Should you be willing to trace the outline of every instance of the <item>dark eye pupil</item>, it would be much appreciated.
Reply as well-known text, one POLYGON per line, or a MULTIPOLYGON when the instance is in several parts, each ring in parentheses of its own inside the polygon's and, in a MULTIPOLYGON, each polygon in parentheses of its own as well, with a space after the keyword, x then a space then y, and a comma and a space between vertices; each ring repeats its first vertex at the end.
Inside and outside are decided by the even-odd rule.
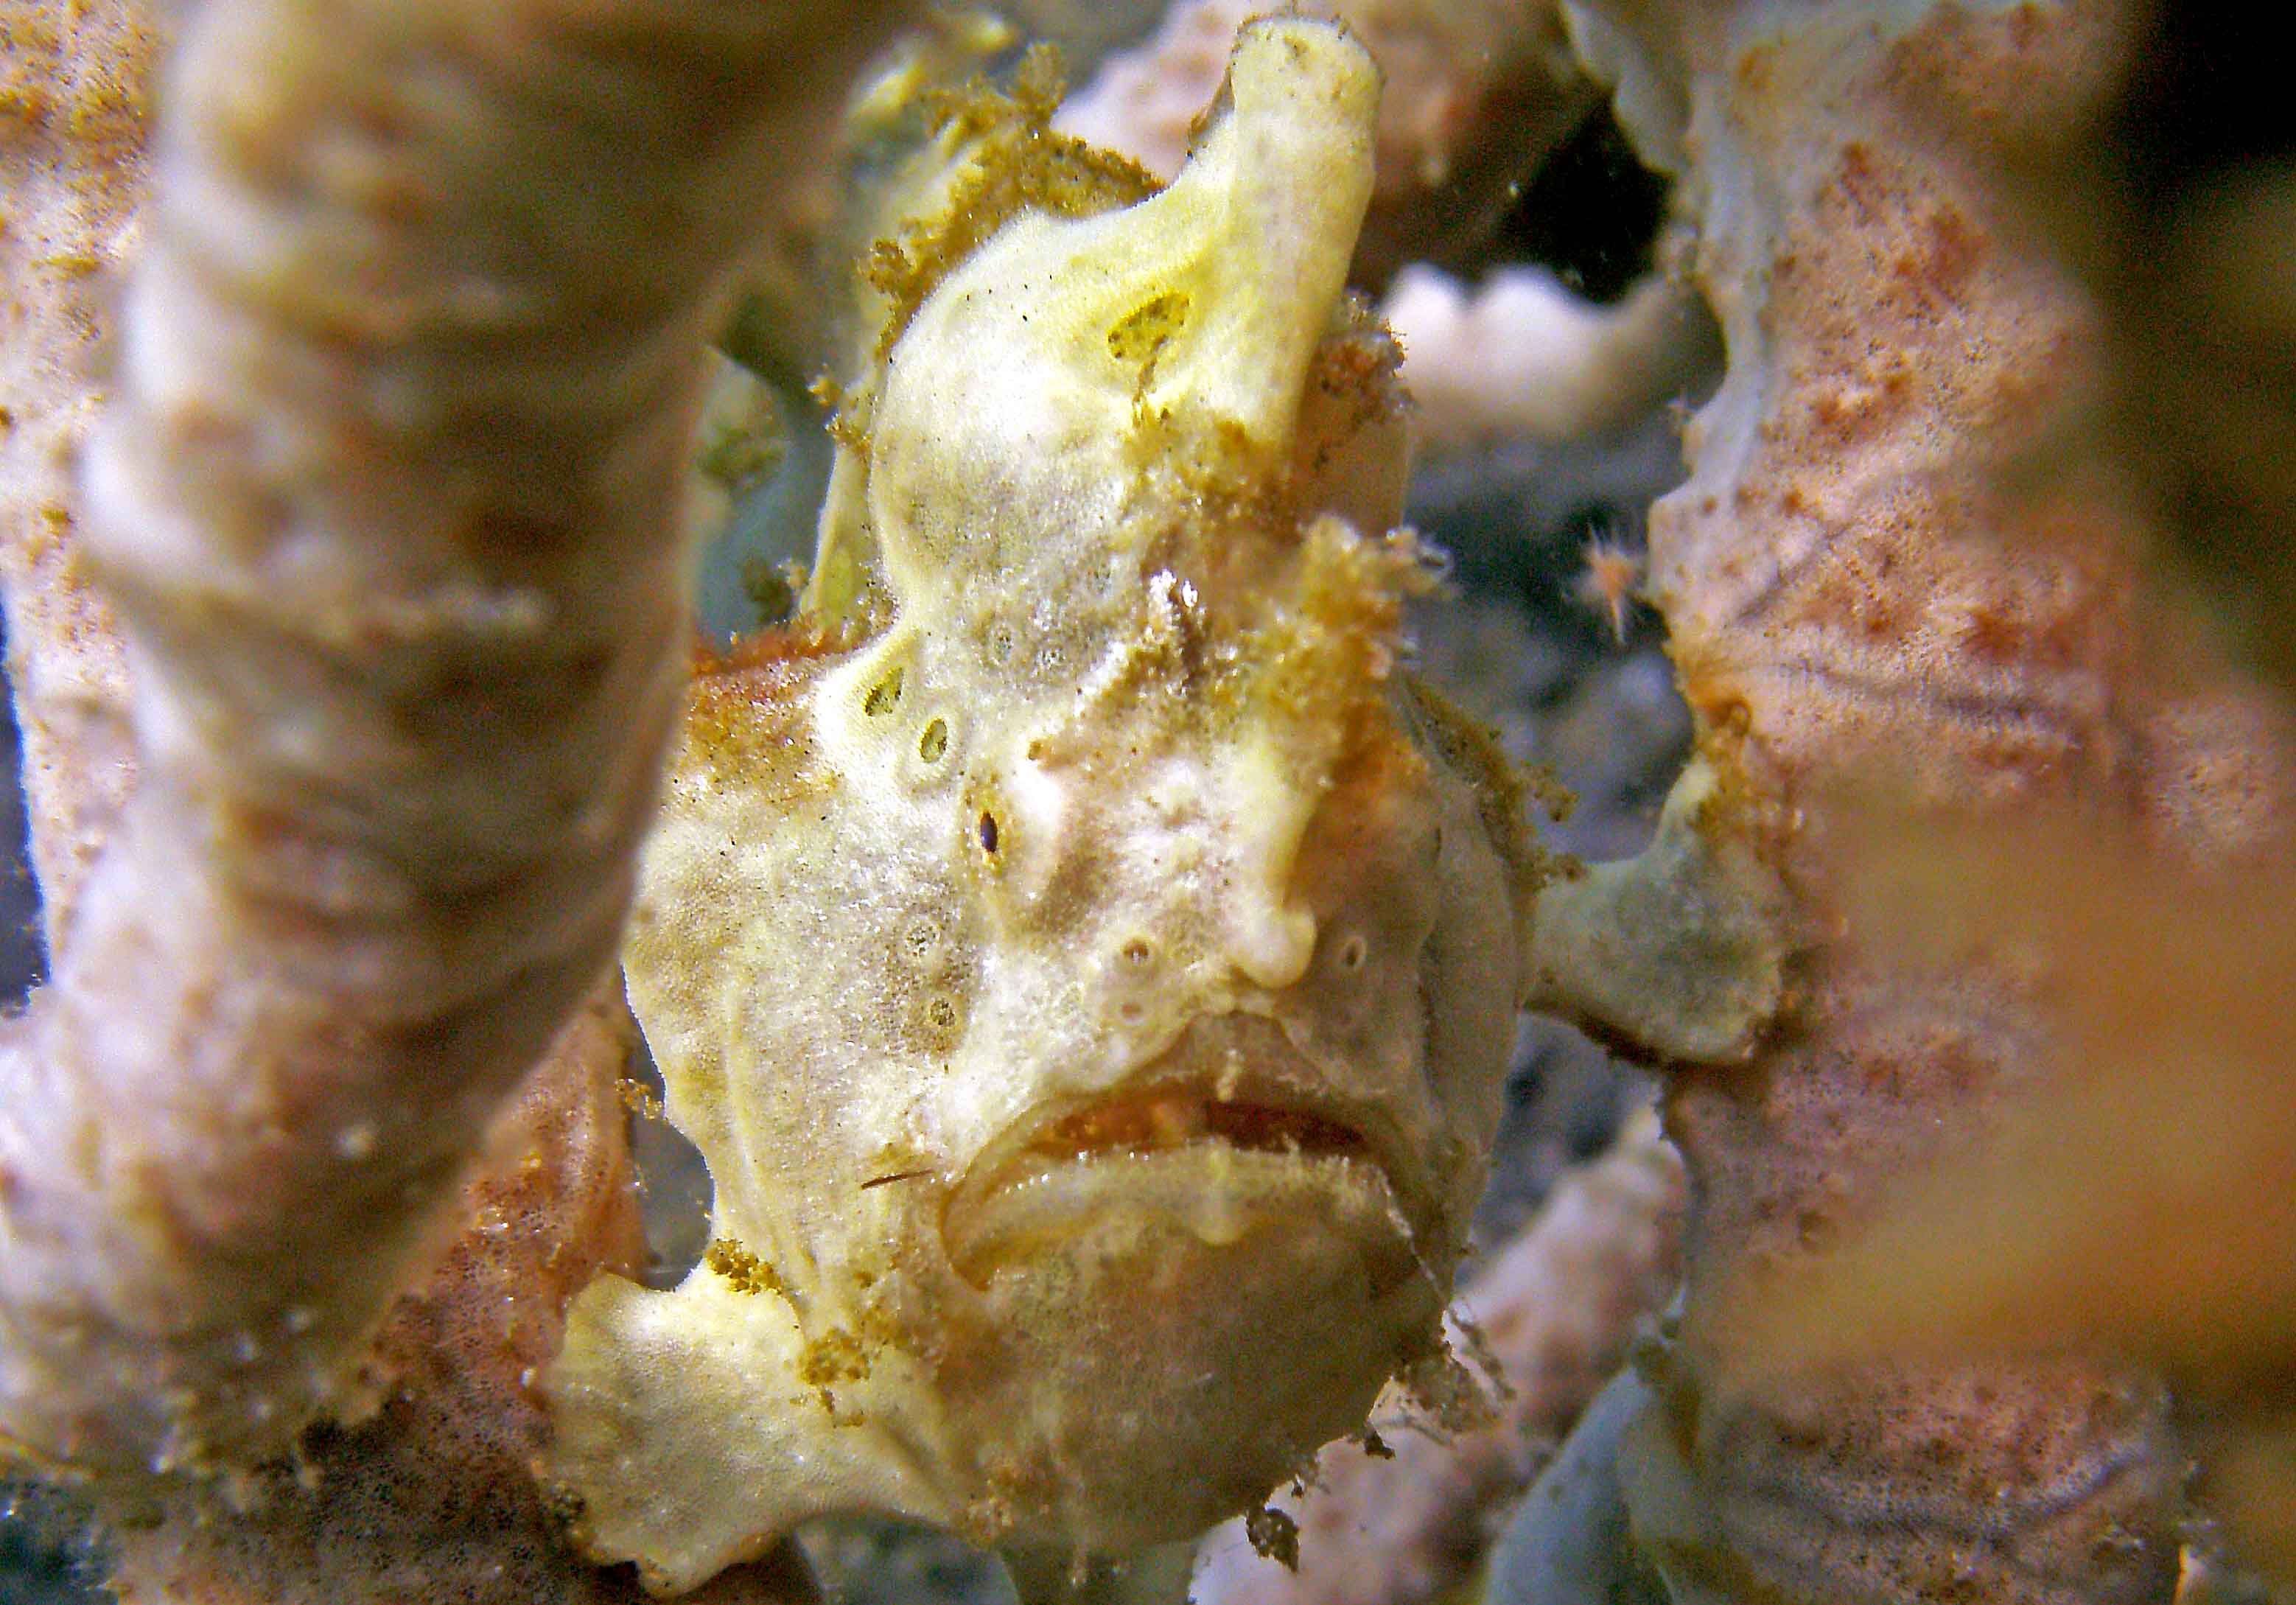
POLYGON ((992 815, 984 812, 980 817, 978 828, 979 840, 984 852, 994 854, 996 850, 998 839, 997 826, 992 815))

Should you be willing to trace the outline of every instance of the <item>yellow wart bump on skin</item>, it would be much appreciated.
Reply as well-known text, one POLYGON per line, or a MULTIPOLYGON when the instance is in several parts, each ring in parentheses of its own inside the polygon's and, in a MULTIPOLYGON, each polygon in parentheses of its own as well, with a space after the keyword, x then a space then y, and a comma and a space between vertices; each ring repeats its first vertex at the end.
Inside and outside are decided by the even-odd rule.
POLYGON ((709 1270, 724 1279, 735 1291, 746 1294, 777 1293, 784 1290, 780 1278, 770 1266, 733 1241, 723 1237, 713 1240, 706 1249, 702 1261, 709 1270))
POLYGON ((1117 361, 1128 364, 1144 364, 1185 325, 1191 304, 1189 296, 1180 292, 1169 292, 1154 298, 1131 312, 1111 329, 1108 337, 1109 352, 1117 361))

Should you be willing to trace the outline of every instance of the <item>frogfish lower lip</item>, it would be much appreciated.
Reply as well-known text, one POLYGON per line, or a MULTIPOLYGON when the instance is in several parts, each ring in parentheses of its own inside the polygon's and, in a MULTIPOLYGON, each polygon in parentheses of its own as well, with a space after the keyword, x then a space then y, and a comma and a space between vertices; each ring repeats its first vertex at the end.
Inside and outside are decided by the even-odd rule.
POLYGON ((1329 1095, 1315 1071, 1270 1020, 1226 1015, 1194 1021, 1171 1048, 1123 1082, 1090 1100, 1062 1105, 1018 1125, 985 1148, 950 1195, 942 1221, 943 1241, 954 1267, 970 1282, 982 1287, 997 1269, 1060 1248, 1114 1210, 1160 1219, 1216 1249, 1309 1208, 1344 1219, 1346 1230, 1382 1238, 1381 1254, 1416 1235, 1406 1216, 1392 1144, 1374 1138, 1375 1118, 1329 1095))

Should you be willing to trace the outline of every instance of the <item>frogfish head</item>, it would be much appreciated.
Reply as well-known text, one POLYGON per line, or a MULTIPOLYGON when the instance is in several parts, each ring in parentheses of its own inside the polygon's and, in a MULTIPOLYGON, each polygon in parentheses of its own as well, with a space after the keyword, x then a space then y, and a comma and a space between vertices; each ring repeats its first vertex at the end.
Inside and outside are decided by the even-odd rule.
MULTIPOLYGON (((584 1296, 554 1384, 565 1443, 642 1436, 663 1412, 621 1402, 676 1323, 644 1298, 690 1301, 687 1349, 739 1355, 750 1388, 795 1394, 830 1425, 801 1441, 816 1509, 865 1503, 952 1523, 979 1538, 1110 1554, 1187 1535, 1253 1503, 1363 1415, 1386 1380, 1431 1355, 1499 1108, 1536 867, 1515 783, 1488 739, 1408 676, 1402 611, 1433 565, 1399 521, 1404 405, 1393 341, 1343 285, 1369 188, 1375 70, 1342 29, 1290 17, 1250 24, 1189 168, 1160 194, 1080 217, 1022 209, 916 297, 873 375, 824 534, 865 557, 881 604, 870 631, 767 642, 705 664, 627 954, 631 995, 682 1126, 710 1163, 720 1255, 674 1294, 584 1296)), ((671 1456, 576 1449, 562 1459, 597 1547, 687 1576, 725 1549, 662 1542, 621 1484, 698 1475, 671 1456)), ((685 1390, 731 1388, 691 1357, 685 1390)), ((727 1528, 795 1519, 761 1506, 727 1528)))

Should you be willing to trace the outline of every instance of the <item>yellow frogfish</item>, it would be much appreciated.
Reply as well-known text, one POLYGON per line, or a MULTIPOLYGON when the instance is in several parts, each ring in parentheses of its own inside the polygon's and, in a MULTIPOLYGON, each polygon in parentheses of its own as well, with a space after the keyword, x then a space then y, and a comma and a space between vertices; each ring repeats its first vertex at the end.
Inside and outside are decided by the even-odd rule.
POLYGON ((676 1593, 829 1511, 884 1511, 1019 1549, 1105 1557, 1186 1536, 1261 1500, 1364 1415, 1388 1379, 1429 1364, 1500 1108, 1539 872, 1515 780, 1488 739, 1407 673, 1403 603, 1430 585, 1430 555, 1399 528, 1406 411, 1395 344, 1344 283, 1370 188, 1376 69, 1341 28, 1289 16, 1250 24, 1186 168, 1163 190, 1039 126, 1004 135, 947 192, 948 219, 888 246, 895 324, 847 419, 811 621, 703 663, 625 950, 630 999, 666 1080, 668 1115, 704 1155, 716 1186, 710 1254, 669 1292, 605 1277, 581 1294, 545 1387, 558 1432, 546 1465, 586 1549, 676 1593), (839 574, 869 596, 827 620, 839 574))

